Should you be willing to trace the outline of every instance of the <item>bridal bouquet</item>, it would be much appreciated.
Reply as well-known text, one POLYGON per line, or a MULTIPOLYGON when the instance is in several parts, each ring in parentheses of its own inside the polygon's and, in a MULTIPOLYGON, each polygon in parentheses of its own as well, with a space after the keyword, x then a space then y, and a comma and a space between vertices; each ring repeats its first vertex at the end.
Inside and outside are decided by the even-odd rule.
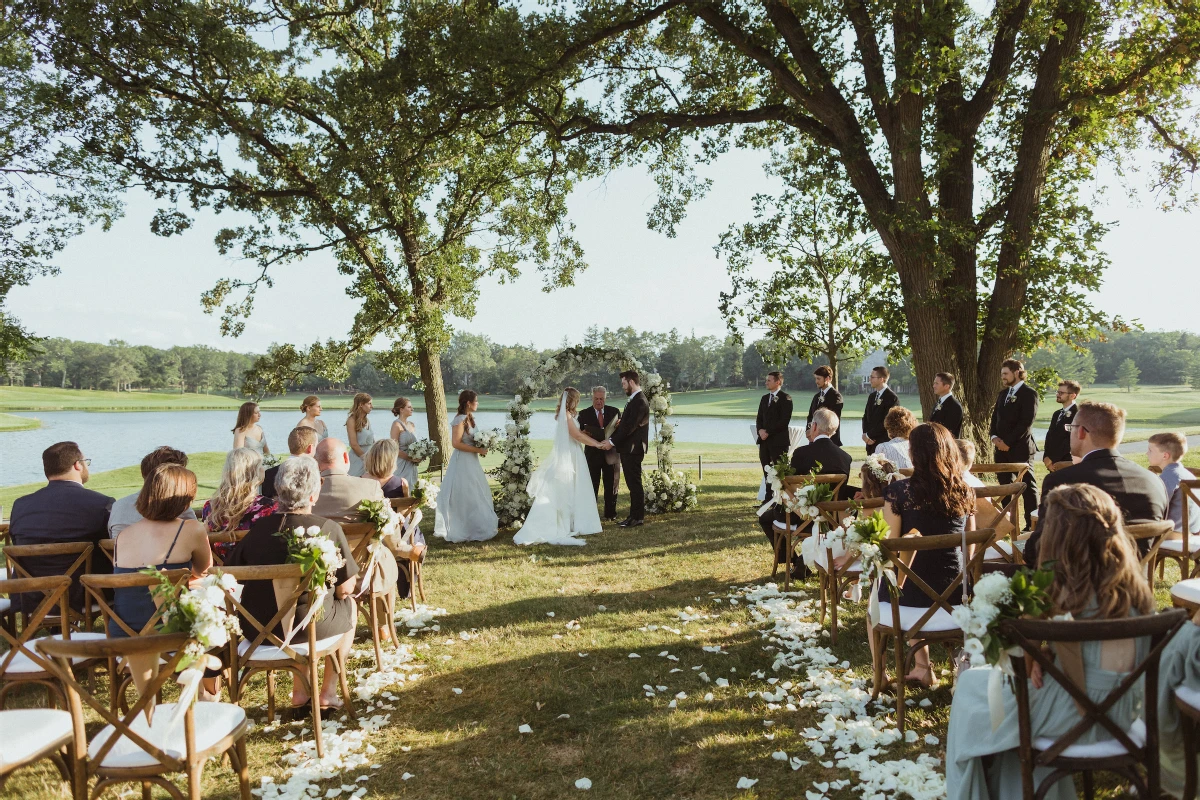
POLYGON ((262 465, 264 469, 271 469, 281 464, 284 459, 282 456, 275 454, 267 454, 262 456, 262 465))
POLYGON ((436 508, 436 499, 441 487, 423 478, 418 480, 416 487, 412 487, 412 496, 417 502, 418 506, 422 506, 432 510, 436 508))
POLYGON ((299 526, 291 530, 280 531, 278 535, 285 539, 289 552, 288 563, 300 564, 309 578, 305 589, 310 592, 310 607, 319 618, 328 589, 336 582, 336 571, 345 565, 345 560, 338 545, 316 525, 305 528, 299 526))
POLYGON ((240 600, 242 586, 231 576, 215 571, 204 577, 195 586, 179 591, 163 573, 151 567, 140 571, 157 578, 159 584, 149 589, 162 610, 160 633, 186 633, 192 638, 185 647, 184 655, 177 664, 176 671, 181 672, 204 656, 208 650, 225 645, 240 632, 238 619, 226 609, 225 592, 240 600))
POLYGON ((497 429, 489 430, 478 430, 472 433, 472 438, 476 447, 482 448, 490 451, 497 448, 503 442, 505 437, 503 432, 497 429))
POLYGON ((438 453, 439 449, 437 443, 430 439, 424 438, 416 441, 409 445, 406 451, 408 456, 418 465, 422 463, 438 453))

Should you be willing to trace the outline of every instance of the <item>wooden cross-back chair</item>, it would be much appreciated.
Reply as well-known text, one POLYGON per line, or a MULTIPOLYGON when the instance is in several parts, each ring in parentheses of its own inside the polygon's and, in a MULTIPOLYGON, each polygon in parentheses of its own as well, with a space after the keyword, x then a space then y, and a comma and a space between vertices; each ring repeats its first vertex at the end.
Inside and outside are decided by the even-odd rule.
POLYGON ((890 538, 881 543, 882 555, 893 563, 898 582, 915 585, 932 602, 928 608, 903 606, 894 602, 880 603, 880 620, 872 629, 873 651, 875 655, 873 695, 877 697, 888 685, 895 684, 897 723, 902 733, 905 727, 905 677, 908 664, 919 649, 930 644, 963 642, 963 631, 950 615, 954 607, 948 600, 963 583, 964 571, 971 575, 972 586, 980 575, 986 547, 994 536, 994 529, 982 529, 959 534, 890 538), (904 556, 913 556, 922 551, 959 548, 964 541, 971 554, 964 566, 944 591, 937 592, 915 573, 904 556), (894 678, 888 679, 886 664, 886 646, 889 639, 894 640, 894 678))
POLYGON ((12 772, 49 757, 67 783, 71 784, 71 773, 68 765, 73 756, 72 739, 72 721, 70 713, 64 710, 35 708, 0 710, 0 791, 12 772))
POLYGON ((66 616, 69 624, 63 629, 68 638, 71 634, 69 622, 70 608, 67 596, 71 581, 67 575, 32 578, 22 578, 0 581, 0 592, 15 595, 23 593, 37 593, 42 597, 32 612, 22 615, 26 624, 14 632, 0 628, 0 635, 10 648, 0 656, 0 708, 4 707, 8 694, 13 688, 34 685, 44 687, 51 705, 58 701, 65 707, 65 698, 48 667, 47 661, 35 648, 35 633, 45 626, 44 621, 57 607, 60 612, 56 617, 66 616))
POLYGON ((1022 553, 1016 546, 1016 537, 1020 534, 1019 502, 1026 485, 1023 481, 1000 485, 989 485, 975 488, 975 496, 986 500, 995 511, 995 516, 990 519, 980 520, 977 513, 976 525, 981 528, 992 528, 995 532, 994 541, 989 545, 984 557, 984 562, 1001 562, 1020 565, 1024 563, 1022 553))
POLYGON ((265 623, 253 616, 229 590, 224 590, 227 607, 232 613, 237 613, 256 633, 251 637, 231 637, 229 658, 231 670, 229 685, 232 702, 238 703, 248 680, 260 673, 266 674, 268 701, 268 721, 273 721, 275 714, 274 673, 286 670, 308 687, 318 757, 324 757, 321 717, 319 668, 322 659, 329 656, 337 673, 346 713, 355 716, 346 675, 346 666, 337 650, 342 635, 316 640, 316 619, 310 619, 304 631, 305 641, 298 643, 287 643, 273 632, 286 621, 296 624, 302 620, 294 619, 297 603, 308 593, 304 586, 306 572, 297 564, 230 567, 221 571, 243 584, 258 581, 266 581, 292 587, 283 598, 277 590, 278 610, 274 617, 265 623))
MULTIPOLYGON (((1027 463, 977 463, 971 466, 970 472, 976 476, 989 475, 997 476, 997 482, 1000 474, 1012 474, 1011 483, 1028 483, 1033 471, 1031 465, 1027 463)), ((1018 519, 1025 519, 1021 514, 1020 500, 1018 506, 1018 519)))
MULTIPOLYGON (((793 513, 785 512, 783 520, 772 523, 775 535, 774 548, 774 559, 771 576, 774 580, 781 562, 784 564, 784 591, 790 591, 791 564, 797 542, 811 535, 809 524, 793 513)), ((805 475, 787 476, 781 480, 781 495, 790 499, 798 489, 809 485, 830 485, 833 498, 837 498, 848 477, 844 474, 826 474, 824 475, 805 475)))
POLYGON ((247 530, 234 530, 236 531, 214 533, 210 531, 207 536, 212 554, 213 562, 213 567, 224 567, 224 562, 217 549, 214 545, 223 544, 235 544, 243 539, 250 532, 247 530))
MULTIPOLYGON (((80 576, 92 572, 94 545, 84 542, 67 542, 50 544, 12 545, 3 549, 10 579, 39 577, 34 573, 47 571, 42 564, 35 567, 33 561, 59 556, 70 561, 69 566, 54 573, 64 575, 76 583, 80 576)), ((83 631, 91 631, 96 609, 85 602, 81 613, 70 614, 70 624, 83 631)), ((41 622, 42 627, 57 628, 64 626, 63 616, 59 614, 49 614, 41 622)), ((15 606, 17 598, 13 598, 15 606)))
POLYGON ((1148 582, 1153 588, 1154 578, 1154 569, 1159 557, 1161 547, 1166 537, 1173 533, 1175 525, 1169 520, 1162 520, 1140 523, 1126 524, 1126 530, 1139 546, 1139 552, 1143 541, 1147 542, 1147 552, 1143 555, 1139 555, 1139 561, 1148 582))
MULTIPOLYGON (((832 548, 827 546, 823 548, 819 547, 813 564, 807 565, 818 573, 820 593, 820 622, 823 626, 828 609, 830 620, 830 644, 837 644, 838 618, 838 607, 842 592, 859 579, 861 572, 861 562, 857 559, 850 559, 839 568, 836 564, 832 548)), ((884 506, 882 497, 853 501, 828 501, 817 504, 823 519, 832 529, 846 523, 855 510, 870 514, 884 506)))
MULTIPOLYGON (((379 631, 381 615, 393 629, 392 640, 394 646, 399 647, 394 631, 394 587, 384 587, 384 570, 378 559, 372 560, 371 546, 376 536, 376 526, 365 522, 339 523, 352 551, 354 561, 358 567, 359 586, 355 596, 357 610, 367 618, 376 660, 377 667, 383 669, 382 644, 379 631)), ((377 542, 378 547, 385 547, 381 542, 377 542)))
POLYGON ((1125 775, 1143 799, 1158 800, 1160 795, 1157 710, 1159 660, 1163 649, 1187 619, 1187 612, 1176 609, 1161 613, 1116 620, 1005 620, 1000 623, 1001 633, 1019 647, 1068 693, 1081 713, 1081 720, 1058 738, 1033 736, 1025 658, 1012 658, 1020 735, 1019 753, 1024 797, 1040 800, 1057 781, 1082 772, 1084 796, 1094 798, 1093 772, 1102 771, 1125 775), (1146 656, 1136 663, 1128 675, 1099 702, 1092 700, 1085 686, 1079 686, 1042 647, 1044 642, 1101 642, 1133 639, 1149 636, 1150 648, 1146 656), (1146 701, 1142 706, 1142 716, 1127 730, 1108 718, 1108 710, 1143 681, 1146 701), (1077 740, 1097 726, 1104 729, 1113 739, 1080 745, 1077 740), (1049 768, 1051 774, 1035 787, 1034 768, 1049 768))
MULTIPOLYGON (((408 559, 397 558, 398 568, 404 571, 409 582, 411 606, 414 611, 416 610, 418 594, 422 603, 426 602, 422 568, 426 547, 420 546, 415 548, 408 559)), ((411 522, 411 514, 421 515, 418 502, 415 498, 409 497, 391 499, 392 508, 411 522)), ((419 524, 419 515, 416 523, 410 524, 419 524)))
MULTIPOLYGON (((148 590, 160 583, 156 577, 139 573, 128 573, 115 575, 87 575, 80 577, 85 593, 85 602, 93 602, 98 606, 102 628, 106 634, 114 638, 143 636, 153 634, 162 618, 162 607, 157 608, 149 620, 137 629, 121 617, 107 597, 111 597, 116 589, 144 587, 148 590)), ((128 708, 124 700, 126 691, 131 681, 127 660, 112 658, 107 661, 110 692, 110 708, 128 708)), ((159 571, 172 583, 177 594, 187 588, 191 573, 189 569, 159 571)))
POLYGON ((90 797, 97 798, 110 786, 131 782, 141 784, 143 797, 150 798, 151 785, 157 785, 179 800, 186 796, 165 776, 183 773, 187 780, 187 800, 200 800, 203 768, 209 758, 226 754, 238 775, 241 800, 250 800, 249 770, 244 741, 249 728, 244 710, 230 703, 186 701, 182 724, 171 725, 179 709, 177 703, 155 704, 164 686, 174 675, 190 638, 185 633, 87 641, 43 641, 37 646, 53 660, 50 665, 66 690, 73 722, 74 759, 72 766, 72 782, 76 798, 87 798, 90 779, 98 779, 90 797), (73 658, 124 660, 138 656, 158 657, 160 666, 133 707, 123 713, 108 707, 76 681, 68 665, 73 658), (88 742, 84 706, 101 717, 106 726, 88 742))
POLYGON ((1188 533, 1194 516, 1190 507, 1194 504, 1200 508, 1200 479, 1180 480, 1178 490, 1181 502, 1182 524, 1181 538, 1167 538, 1162 541, 1157 558, 1161 579, 1166 560, 1174 560, 1179 564, 1180 580, 1200 577, 1200 535, 1188 533))
POLYGON ((1149 465, 1147 468, 1148 470, 1157 475, 1161 475, 1162 471, 1161 467, 1153 465, 1149 465))
POLYGON ((389 502, 393 510, 399 513, 403 513, 412 509, 418 505, 418 501, 412 497, 401 497, 397 498, 390 498, 389 502))

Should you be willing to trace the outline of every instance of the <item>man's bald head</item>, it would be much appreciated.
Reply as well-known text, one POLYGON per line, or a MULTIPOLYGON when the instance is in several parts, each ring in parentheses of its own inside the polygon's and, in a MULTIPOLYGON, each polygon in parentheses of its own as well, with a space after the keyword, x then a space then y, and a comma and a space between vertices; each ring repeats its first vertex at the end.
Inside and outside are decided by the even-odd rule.
POLYGON ((330 437, 323 440, 316 446, 315 457, 320 471, 331 471, 338 474, 344 474, 349 472, 349 463, 346 445, 339 439, 330 437))

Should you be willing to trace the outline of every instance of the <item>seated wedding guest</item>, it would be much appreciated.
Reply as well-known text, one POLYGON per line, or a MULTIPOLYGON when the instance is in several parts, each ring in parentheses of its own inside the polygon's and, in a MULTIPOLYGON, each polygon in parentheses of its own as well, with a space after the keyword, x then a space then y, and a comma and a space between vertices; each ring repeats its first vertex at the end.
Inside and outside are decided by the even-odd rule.
MULTIPOLYGON (((810 428, 812 439, 810 443, 793 451, 790 464, 797 475, 806 475, 815 470, 817 474, 836 474, 847 475, 852 465, 852 458, 849 453, 834 444, 830 438, 840 425, 837 415, 829 409, 822 408, 815 411, 810 428)), ((775 505, 759 516, 759 523, 778 558, 782 544, 777 544, 777 538, 783 539, 778 533, 774 523, 785 519, 782 507, 775 505)), ((791 565, 791 578, 797 580, 808 577, 809 571, 800 554, 793 554, 791 565)))
MULTIPOLYGON (((1109 495, 1093 486, 1077 484, 1050 489, 1041 508, 1043 560, 1053 564, 1054 580, 1049 589, 1054 615, 1070 614, 1076 619, 1118 620, 1155 611, 1154 596, 1139 565, 1133 541, 1125 532, 1119 510, 1109 495)), ((949 800, 1018 800, 1022 798, 1018 717, 1015 694, 1006 681, 1002 683, 1004 719, 994 730, 990 717, 988 687, 992 669, 972 668, 960 673, 953 698, 946 744, 946 787, 949 800)), ((1148 639, 1115 642, 1084 642, 1073 658, 1067 659, 1065 650, 1055 657, 1059 667, 1085 688, 1095 703, 1120 684, 1148 649, 1148 639)), ((1069 692, 1035 665, 1029 674, 1032 737, 1059 738, 1080 722, 1081 715, 1069 692)), ((1108 712, 1108 717, 1125 730, 1139 717, 1143 698, 1140 680, 1137 688, 1123 695, 1108 712)), ((1070 776, 1052 785, 1046 797, 1052 800, 1073 800, 1076 796, 1075 783, 1070 776)), ((1112 738, 1102 726, 1093 726, 1076 741, 1079 746, 1112 738)), ((1051 770, 1037 767, 1034 772, 1035 784, 1047 778, 1051 770)))
MULTIPOLYGON (((1180 721, 1180 712, 1176 702, 1175 689, 1182 688, 1191 690, 1191 697, 1200 696, 1200 612, 1196 612, 1190 623, 1184 625, 1164 649, 1159 666, 1158 693, 1159 747, 1161 788, 1165 794, 1182 799, 1186 766, 1183 733, 1180 721)), ((1200 771, 1200 757, 1195 766, 1200 771)), ((1196 800, 1195 795, 1187 800, 1196 800)))
MULTIPOLYGON (((114 502, 109 514, 108 527, 109 537, 115 539, 123 529, 142 519, 142 515, 136 510, 136 504, 141 492, 137 492, 118 499, 114 502)), ((163 445, 148 454, 141 461, 140 470, 144 483, 157 467, 164 464, 175 464, 187 468, 188 458, 184 452, 163 445)), ((189 504, 178 517, 182 520, 195 520, 197 516, 189 504)))
POLYGON ((890 483, 903 478, 897 466, 877 453, 865 461, 860 469, 860 476, 862 488, 854 494, 854 499, 873 499, 882 497, 885 489, 890 483))
MULTIPOLYGON (((277 534, 286 529, 316 526, 336 544, 346 562, 336 572, 334 589, 328 592, 315 626, 317 641, 340 635, 339 647, 344 664, 352 645, 358 613, 352 596, 357 580, 358 568, 342 530, 338 524, 313 513, 313 506, 322 488, 317 464, 310 458, 298 457, 284 461, 276 477, 278 511, 255 521, 244 538, 236 544, 225 562, 230 566, 277 565, 288 563, 288 547, 286 538, 277 534)), ((273 585, 264 581, 246 581, 240 602, 260 622, 270 621, 279 610, 273 585)), ((337 695, 338 682, 330 658, 325 658, 324 673, 319 699, 322 708, 340 708, 344 705, 337 695)), ((311 699, 306 696, 303 681, 293 681, 292 707, 306 706, 311 699)), ((242 635, 253 638, 258 633, 246 619, 241 618, 242 635)), ((303 601, 296 606, 295 622, 302 621, 309 610, 303 601)), ((281 625, 273 632, 282 638, 287 636, 281 625)), ((302 631, 296 640, 305 641, 302 631)))
MULTIPOLYGON (((975 529, 994 528, 1000 537, 1011 535, 1016 531, 1007 517, 1001 517, 1000 511, 986 498, 977 496, 975 502, 975 529)), ((963 467, 963 477, 967 484, 973 489, 986 486, 976 475, 971 472, 971 468, 974 464, 977 451, 976 446, 968 440, 956 439, 955 443, 958 448, 963 467)))
POLYGON ((1053 414, 1045 437, 1043 449, 1043 462, 1049 470, 1054 464, 1072 461, 1070 442, 1070 434, 1065 427, 1073 421, 1077 408, 1076 401, 1081 390, 1080 384, 1071 380, 1064 380, 1057 383, 1056 400, 1062 407, 1053 414))
POLYGON ((315 395, 308 395, 302 400, 301 411, 306 415, 296 424, 296 428, 311 428, 317 433, 318 440, 322 440, 329 435, 326 424, 318 418, 322 412, 321 399, 315 395))
POLYGON ((270 454, 270 450, 265 437, 265 432, 259 424, 261 417, 261 412, 257 403, 247 402, 240 407, 234 429, 232 431, 234 435, 233 448, 249 448, 261 456, 270 454))
MULTIPOLYGON (((1053 489, 1067 484, 1080 483, 1098 487, 1113 497, 1127 524, 1164 520, 1168 509, 1168 497, 1162 481, 1155 474, 1120 455, 1117 449, 1123 436, 1125 425, 1125 411, 1113 404, 1086 402, 1079 405, 1070 428, 1072 455, 1081 459, 1078 463, 1052 473, 1043 480, 1042 504, 1053 489)), ((1025 562, 1031 565, 1038 564, 1041 520, 1028 541, 1025 550, 1025 562)), ((1143 551, 1148 550, 1150 542, 1147 538, 1139 543, 1143 551)))
POLYGON ((331 520, 351 522, 358 520, 358 505, 363 500, 383 500, 384 496, 379 481, 365 477, 356 477, 349 474, 350 464, 347 448, 341 440, 332 437, 321 441, 318 445, 314 456, 320 473, 321 483, 320 495, 314 506, 313 513, 331 520))
MULTIPOLYGON (((1174 523, 1175 531, 1182 534, 1183 514, 1183 493, 1180 487, 1180 482, 1186 480, 1195 480, 1194 474, 1183 466, 1181 462, 1188 449, 1186 437, 1178 433, 1170 432, 1155 434, 1149 437, 1147 455, 1150 466, 1158 467, 1161 471, 1160 477, 1169 498, 1168 518, 1174 523)), ((1200 534, 1200 507, 1189 500, 1189 534, 1200 534)), ((1189 547, 1193 545, 1189 540, 1189 547)))
POLYGON ((918 423, 914 413, 903 407, 897 406, 890 409, 885 416, 884 424, 889 440, 878 444, 874 452, 880 455, 896 465, 897 469, 908 469, 913 467, 909 455, 909 446, 908 437, 911 431, 918 423))
POLYGON ((974 465, 977 453, 977 449, 974 443, 968 440, 960 439, 956 439, 955 443, 959 450, 960 456, 963 466, 963 477, 967 484, 973 488, 983 487, 985 484, 970 470, 974 465))
MULTIPOLYGON (((922 424, 914 427, 908 439, 914 472, 912 478, 895 481, 884 489, 883 515, 890 529, 889 539, 913 534, 924 535, 958 534, 974 529, 973 516, 975 505, 974 491, 965 482, 958 448, 946 428, 938 424, 922 424)), ((939 593, 947 589, 959 574, 958 548, 919 551, 914 554, 910 569, 931 588, 939 593)), ((913 669, 905 679, 927 686, 935 684, 927 647, 917 651, 913 669)), ((914 584, 906 582, 901 585, 898 599, 900 606, 929 608, 933 600, 914 584)), ((890 619, 891 596, 887 585, 879 585, 878 597, 881 604, 880 619, 890 619)), ((961 586, 951 594, 948 602, 959 605, 961 601, 961 586)), ((873 658, 886 658, 888 654, 873 654, 873 658)))
POLYGON ((368 451, 364 460, 365 469, 364 476, 378 482, 386 498, 406 497, 410 495, 408 482, 396 475, 399 447, 395 440, 387 438, 375 442, 368 451))
MULTIPOLYGON (((136 499, 136 510, 140 518, 114 536, 113 574, 135 573, 147 567, 163 570, 190 569, 194 577, 202 577, 212 564, 212 554, 204 524, 193 517, 187 519, 182 516, 195 498, 197 488, 196 475, 179 463, 165 462, 154 469, 147 477, 136 499)), ((147 587, 116 588, 113 593, 113 609, 134 631, 139 631, 154 614, 156 606, 147 587)), ((109 635, 115 637, 127 636, 120 627, 110 622, 109 635)))
MULTIPOLYGON (((203 505, 201 516, 209 533, 231 533, 248 531, 255 521, 277 512, 275 500, 261 496, 261 486, 265 476, 261 455, 249 448, 237 448, 227 455, 224 466, 221 481, 216 494, 203 505)), ((234 542, 217 542, 212 545, 215 554, 223 561, 233 547, 234 542)))
MULTIPOLYGON (((48 480, 47 486, 14 501, 10 518, 10 537, 14 545, 57 544, 73 542, 96 543, 107 536, 107 520, 114 499, 83 487, 88 480, 90 459, 85 459, 77 443, 66 441, 53 444, 42 453, 44 472, 48 480)), ((75 560, 73 554, 24 559, 23 565, 34 578, 64 574, 75 560)), ((22 594, 13 607, 30 614, 41 601, 41 594, 22 594)), ((78 610, 83 608, 83 585, 73 582, 69 592, 71 606, 78 610)), ((102 570, 104 558, 92 565, 102 570)))
MULTIPOLYGON (((298 426, 288 435, 288 445, 289 451, 292 456, 308 455, 313 457, 317 443, 321 438, 317 429, 306 426, 298 426)), ((266 470, 264 476, 261 491, 262 497, 271 498, 275 496, 274 484, 279 464, 266 470)))

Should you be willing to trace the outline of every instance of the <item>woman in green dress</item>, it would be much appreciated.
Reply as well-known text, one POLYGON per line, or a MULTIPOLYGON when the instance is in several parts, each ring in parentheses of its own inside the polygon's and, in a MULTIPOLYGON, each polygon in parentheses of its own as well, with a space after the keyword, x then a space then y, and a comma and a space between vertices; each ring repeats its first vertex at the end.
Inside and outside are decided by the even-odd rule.
MULTIPOLYGON (((1139 567, 1135 543, 1125 531, 1119 509, 1107 493, 1086 484, 1060 486, 1045 497, 1041 562, 1053 562, 1055 578, 1050 590, 1055 615, 1070 614, 1076 619, 1120 619, 1154 612, 1154 597, 1139 567)), ((947 737, 946 763, 947 797, 951 800, 1020 800, 1022 794, 1016 697, 1006 683, 1003 692, 1005 716, 995 730, 992 726, 987 696, 991 667, 967 669, 960 677, 954 695, 947 737)), ((1098 704, 1121 682, 1148 651, 1148 637, 1135 640, 1081 643, 1081 669, 1064 666, 1063 653, 1056 654, 1056 663, 1068 675, 1081 673, 1088 695, 1098 704)), ((1063 735, 1082 718, 1068 691, 1034 665, 1031 671, 1029 700, 1033 736, 1054 738, 1063 735)), ((1140 716, 1142 693, 1140 684, 1123 695, 1109 711, 1109 717, 1125 730, 1140 716)), ((1045 796, 1050 800, 1074 800, 1077 791, 1070 776, 1057 782, 1045 796)), ((1076 741, 1083 744, 1112 738, 1104 729, 1094 726, 1076 741)), ((1039 767, 1034 774, 1035 783, 1045 779, 1050 771, 1039 767)))

